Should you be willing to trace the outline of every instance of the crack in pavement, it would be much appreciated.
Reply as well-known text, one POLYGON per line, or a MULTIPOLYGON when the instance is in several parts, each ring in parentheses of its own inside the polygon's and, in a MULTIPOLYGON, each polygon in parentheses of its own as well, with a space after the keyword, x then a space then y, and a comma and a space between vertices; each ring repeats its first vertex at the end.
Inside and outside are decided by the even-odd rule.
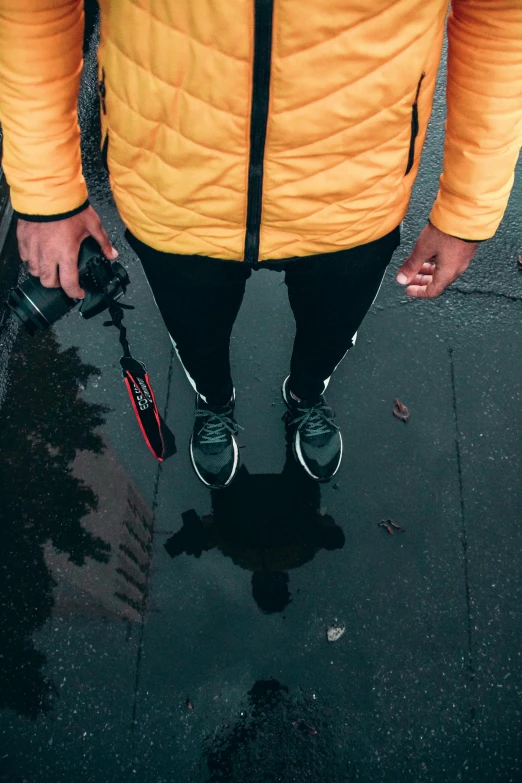
MULTIPOLYGON (((143 613, 136 660, 136 670, 134 688, 134 696, 131 723, 131 751, 133 756, 136 751, 136 736, 135 732, 137 721, 137 706, 140 674, 143 646, 144 630, 145 626, 144 617, 148 601, 149 593, 149 582, 151 569, 152 553, 146 576, 146 584, 143 599, 143 613)), ((150 546, 152 551, 154 540, 154 534, 155 512, 157 507, 158 499, 159 484, 162 470, 162 463, 159 462, 157 468, 153 491, 152 509, 152 526, 150 546)), ((167 381, 167 393, 163 416, 164 421, 166 421, 169 407, 171 385, 174 355, 174 351, 171 347, 170 360, 167 381)))
MULTIPOLYGON (((457 286, 448 288, 442 296, 449 295, 487 297, 499 299, 512 302, 522 302, 522 296, 518 296, 489 290, 473 289, 466 289, 457 286)), ((374 306, 372 310, 380 311, 397 309, 399 307, 416 303, 419 301, 429 301, 434 302, 441 301, 441 297, 437 297, 432 299, 424 299, 420 300, 413 297, 409 297, 401 301, 388 304, 382 304, 374 306)))
POLYGON ((518 296, 489 290, 473 289, 466 289, 457 286, 453 288, 448 289, 447 293, 451 294, 452 293, 466 296, 471 295, 485 296, 504 299, 509 301, 522 302, 522 296, 518 296))
MULTIPOLYGON (((450 363, 450 370, 452 394, 452 400, 455 429, 455 442, 459 490, 461 525, 461 542, 463 551, 467 622, 468 656, 467 669, 472 683, 475 682, 475 671, 472 642, 471 602, 470 591, 468 561, 468 546, 463 486, 462 465, 460 442, 460 432, 459 428, 455 376, 455 370, 453 354, 453 348, 449 346, 448 351, 450 363)), ((475 722, 475 708, 472 704, 470 711, 471 724, 475 722)))

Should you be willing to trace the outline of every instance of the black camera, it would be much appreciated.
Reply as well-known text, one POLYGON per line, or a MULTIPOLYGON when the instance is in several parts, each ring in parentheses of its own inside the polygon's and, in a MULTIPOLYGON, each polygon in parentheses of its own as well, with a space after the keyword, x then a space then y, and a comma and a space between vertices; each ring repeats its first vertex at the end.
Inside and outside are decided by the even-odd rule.
POLYGON ((39 330, 45 330, 67 313, 80 301, 81 305, 79 311, 83 318, 90 318, 106 310, 112 302, 120 299, 125 293, 126 287, 130 282, 127 272, 120 263, 107 260, 104 256, 99 245, 92 237, 88 237, 81 244, 78 262, 80 286, 84 289, 86 295, 83 300, 69 298, 61 288, 46 288, 40 283, 39 278, 31 275, 20 285, 9 292, 8 305, 21 321, 28 332, 33 335, 39 330))

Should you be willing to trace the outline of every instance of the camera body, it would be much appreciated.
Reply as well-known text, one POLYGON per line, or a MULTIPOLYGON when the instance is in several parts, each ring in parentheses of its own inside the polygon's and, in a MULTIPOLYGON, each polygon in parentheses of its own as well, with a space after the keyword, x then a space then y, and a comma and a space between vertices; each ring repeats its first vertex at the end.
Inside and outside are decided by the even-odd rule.
POLYGON ((9 307, 21 321, 28 332, 33 335, 39 330, 45 330, 71 310, 81 300, 79 312, 83 318, 88 319, 106 310, 112 301, 116 301, 123 296, 130 281, 127 272, 120 263, 107 260, 104 256, 99 245, 92 237, 88 237, 81 244, 78 262, 80 286, 86 291, 84 300, 70 299, 61 288, 45 288, 36 276, 29 275, 25 281, 9 293, 8 302, 9 307))

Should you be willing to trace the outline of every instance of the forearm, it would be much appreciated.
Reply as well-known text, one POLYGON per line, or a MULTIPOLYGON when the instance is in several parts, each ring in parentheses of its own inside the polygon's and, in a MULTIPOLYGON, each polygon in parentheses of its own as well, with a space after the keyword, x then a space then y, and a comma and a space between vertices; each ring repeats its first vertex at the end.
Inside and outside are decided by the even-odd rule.
POLYGON ((84 17, 82 0, 0 0, 0 119, 4 131, 3 166, 11 191, 11 197, 15 211, 31 215, 54 215, 74 210, 87 200, 87 191, 81 168, 80 137, 77 114, 77 104, 82 66, 82 48, 84 17))
POLYGON ((486 239, 493 236, 504 214, 513 182, 514 172, 522 141, 522 3, 518 0, 454 0, 448 26, 447 119, 443 173, 440 180, 440 190, 430 217, 433 224, 446 233, 468 239, 486 239))

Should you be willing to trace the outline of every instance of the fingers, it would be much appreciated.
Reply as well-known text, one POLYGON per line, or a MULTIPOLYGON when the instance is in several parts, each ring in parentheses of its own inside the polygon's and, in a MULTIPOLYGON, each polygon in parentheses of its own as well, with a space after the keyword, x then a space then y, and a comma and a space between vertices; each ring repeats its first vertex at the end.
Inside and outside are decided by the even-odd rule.
POLYGON ((40 273, 39 264, 37 260, 33 258, 33 259, 29 258, 28 260, 27 258, 28 270, 29 274, 38 277, 40 273))
POLYGON ((429 264, 429 260, 435 258, 437 253, 437 247, 433 236, 425 229, 421 233, 411 255, 407 258, 398 271, 396 279, 399 284, 404 285, 412 284, 417 275, 421 273, 426 264, 429 264))
POLYGON ((421 233, 412 253, 402 266, 397 275, 397 283, 407 286, 406 293, 409 297, 418 298, 436 298, 467 269, 476 251, 476 245, 472 245, 441 231, 429 223, 421 233))
POLYGON ((426 279, 421 282, 414 281, 406 290, 406 295, 416 298, 435 298, 441 295, 446 288, 465 270, 455 270, 450 266, 445 266, 441 265, 440 268, 436 266, 433 274, 424 276, 426 279))
MULTIPOLYGON (((29 274, 36 277, 41 278, 42 271, 40 264, 40 259, 38 253, 38 248, 31 248, 27 247, 20 250, 20 256, 22 261, 27 264, 29 274)), ((48 270, 46 270, 45 277, 49 284, 45 287, 55 287, 53 271, 50 265, 48 270)))
POLYGON ((69 218, 57 221, 37 222, 18 220, 17 227, 17 237, 21 259, 28 264, 29 273, 39 278, 42 285, 49 288, 61 287, 70 298, 77 299, 84 298, 85 293, 79 285, 78 256, 82 241, 91 234, 98 243, 107 259, 115 259, 119 254, 112 245, 108 236, 102 227, 100 219, 92 207, 88 206, 85 210, 69 218))
MULTIPOLYGON (((71 298, 77 299, 84 298, 86 292, 79 286, 78 259, 76 258, 66 258, 59 265, 59 284, 67 295, 71 298)), ((42 283, 42 278, 40 278, 42 283)))
POLYGON ((38 263, 29 263, 29 272, 39 277, 41 285, 47 288, 62 288, 69 297, 75 299, 84 298, 85 293, 79 284, 79 280, 78 263, 76 258, 64 258, 59 261, 51 261, 47 258, 40 258, 38 263))
POLYGON ((410 285, 419 285, 424 286, 428 285, 431 281, 435 268, 435 264, 430 262, 425 262, 422 267, 420 271, 412 281, 410 285))
MULTIPOLYGON (((407 285, 413 283, 415 279, 418 275, 431 275, 435 266, 434 261, 427 259, 427 256, 420 251, 415 252, 407 259, 401 267, 397 275, 397 281, 402 285, 407 285)), ((433 255, 429 258, 433 259, 437 257, 433 255)))
POLYGON ((35 276, 39 276, 39 263, 36 250, 32 253, 31 246, 22 228, 22 221, 19 220, 17 224, 17 228, 16 232, 17 236, 20 259, 26 264, 27 262, 29 274, 35 276))
POLYGON ((47 288, 60 288, 60 283, 58 273, 58 265, 55 263, 47 263, 44 265, 40 264, 39 273, 40 284, 47 288))
MULTIPOLYGON (((41 285, 47 288, 62 288, 70 298, 83 298, 85 293, 80 287, 78 277, 78 266, 77 259, 72 256, 67 257, 67 251, 61 246, 57 247, 51 243, 28 242, 23 240, 19 242, 20 257, 28 264, 28 270, 31 275, 38 277, 41 285)), ((38 238, 37 233, 34 238, 38 238)))
POLYGON ((62 288, 69 297, 74 298, 84 298, 85 293, 79 284, 79 275, 77 258, 64 258, 58 261, 52 260, 45 256, 36 257, 32 253, 28 252, 23 254, 30 256, 27 260, 23 259, 28 265, 28 270, 30 274, 39 278, 41 285, 47 288, 62 288))
POLYGON ((92 220, 89 222, 88 227, 90 233, 100 246, 103 253, 107 259, 114 259, 118 257, 118 251, 113 246, 110 239, 104 229, 96 213, 93 211, 92 220))
POLYGON ((413 280, 411 285, 422 286, 427 286, 432 280, 432 275, 419 274, 413 280))
POLYGON ((406 294, 411 297, 420 299, 425 298, 432 298, 435 296, 429 292, 427 285, 410 285, 406 290, 406 294))
POLYGON ((85 295, 79 284, 79 276, 77 259, 73 257, 64 257, 51 261, 49 257, 42 255, 39 261, 39 278, 42 285, 47 288, 62 288, 67 295, 72 298, 83 298, 85 295))

